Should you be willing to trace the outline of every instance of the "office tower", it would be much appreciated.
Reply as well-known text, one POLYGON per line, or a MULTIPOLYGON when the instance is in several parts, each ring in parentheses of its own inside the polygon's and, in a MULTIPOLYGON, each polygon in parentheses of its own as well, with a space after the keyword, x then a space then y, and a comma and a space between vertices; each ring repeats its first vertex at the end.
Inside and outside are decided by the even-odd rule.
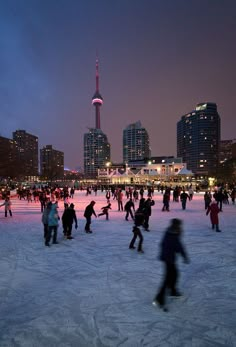
POLYGON ((142 126, 140 121, 137 122, 129 125, 123 130, 123 162, 128 165, 131 161, 142 160, 150 158, 151 152, 150 154, 149 140, 149 136, 145 128, 142 126))
POLYGON ((13 139, 16 143, 18 148, 18 153, 20 162, 23 169, 22 174, 26 176, 37 176, 38 174, 38 137, 28 133, 24 130, 16 130, 13 134, 13 139))
POLYGON ((16 142, 14 140, 10 139, 0 136, 0 176, 3 178, 9 178, 7 177, 13 178, 18 177, 19 173, 20 175, 19 169, 18 150, 16 142))
POLYGON ((41 176, 42 176, 49 180, 53 180, 62 179, 64 175, 64 153, 60 151, 53 149, 52 145, 47 145, 41 149, 40 150, 40 166, 41 176))
POLYGON ((103 103, 103 99, 99 91, 99 79, 98 64, 98 60, 96 60, 96 90, 94 95, 92 99, 92 103, 95 107, 95 128, 89 128, 89 132, 84 134, 84 171, 85 177, 91 177, 89 178, 97 177, 98 173, 98 169, 105 167, 106 163, 110 161, 110 145, 106 136, 101 129, 100 112, 100 108, 103 103))
POLYGON ((109 161, 110 163, 110 144, 108 143, 107 136, 103 133, 101 129, 90 129, 89 132, 84 135, 84 160, 85 176, 90 177, 96 177, 98 173, 98 169, 104 168, 109 161))
POLYGON ((187 163, 187 168, 197 175, 215 175, 217 172, 219 161, 220 131, 220 117, 217 111, 217 105, 214 103, 201 103, 197 105, 195 110, 182 116, 180 121, 177 124, 177 156, 183 158, 183 162, 187 163))

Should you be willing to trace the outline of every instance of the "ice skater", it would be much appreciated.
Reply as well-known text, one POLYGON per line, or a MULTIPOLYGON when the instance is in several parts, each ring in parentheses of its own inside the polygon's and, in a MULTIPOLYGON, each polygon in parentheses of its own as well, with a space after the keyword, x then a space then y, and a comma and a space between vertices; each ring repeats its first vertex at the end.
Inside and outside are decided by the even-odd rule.
POLYGON ((47 206, 46 207, 43 212, 42 217, 42 222, 44 226, 44 239, 45 241, 47 236, 48 230, 48 217, 51 209, 52 203, 53 202, 48 202, 47 206))
POLYGON ((216 227, 216 232, 221 232, 221 230, 219 228, 219 219, 218 215, 221 210, 220 209, 218 206, 216 201, 212 201, 212 202, 209 206, 206 212, 206 214, 207 216, 210 212, 210 218, 213 231, 216 227))
POLYGON ((154 299, 153 304, 155 306, 159 305, 164 311, 169 311, 167 310, 165 296, 167 287, 170 289, 170 295, 174 297, 179 297, 183 295, 176 288, 178 277, 178 269, 176 263, 176 254, 180 253, 184 259, 185 263, 189 263, 188 257, 184 247, 181 241, 180 237, 182 233, 182 223, 180 219, 175 219, 171 220, 170 226, 168 227, 162 240, 160 246, 160 260, 164 262, 165 266, 165 273, 162 285, 161 286, 154 299))
POLYGON ((91 201, 89 205, 87 205, 84 213, 84 216, 86 219, 85 232, 88 233, 92 233, 91 229, 90 228, 91 222, 91 218, 93 214, 96 218, 97 216, 94 210, 94 206, 96 203, 95 201, 91 201))
POLYGON ((111 203, 108 203, 108 205, 101 208, 102 209, 102 213, 100 213, 99 212, 98 217, 104 215, 106 215, 106 220, 109 220, 109 209, 111 209, 111 203))
POLYGON ((126 216, 125 218, 127 222, 128 220, 129 214, 131 217, 133 221, 134 219, 133 211, 135 214, 135 208, 134 203, 132 199, 131 197, 126 203, 124 207, 124 209, 126 212, 126 216))
POLYGON ((68 239, 73 239, 72 234, 71 236, 72 230, 73 222, 75 222, 75 229, 79 228, 78 227, 78 225, 76 213, 74 209, 74 205, 72 202, 68 208, 64 210, 62 217, 62 221, 64 232, 63 230, 64 236, 68 239))
POLYGON ((5 206, 5 216, 6 218, 9 211, 9 214, 12 218, 12 212, 11 207, 12 203, 11 202, 10 197, 6 197, 4 203, 0 205, 0 207, 3 206, 5 206))
POLYGON ((45 245, 49 247, 52 233, 53 231, 53 244, 58 244, 57 239, 57 232, 59 224, 58 222, 60 219, 60 218, 58 214, 58 204, 56 203, 54 203, 51 205, 51 209, 48 216, 48 231, 46 236, 45 245))
POLYGON ((133 237, 129 245, 129 249, 134 249, 136 248, 134 245, 137 238, 137 237, 139 238, 139 242, 137 251, 140 253, 144 253, 143 249, 142 248, 143 240, 143 236, 139 227, 140 226, 142 226, 144 222, 144 215, 141 209, 138 209, 135 214, 135 220, 134 218, 135 223, 132 232, 133 230, 133 237))

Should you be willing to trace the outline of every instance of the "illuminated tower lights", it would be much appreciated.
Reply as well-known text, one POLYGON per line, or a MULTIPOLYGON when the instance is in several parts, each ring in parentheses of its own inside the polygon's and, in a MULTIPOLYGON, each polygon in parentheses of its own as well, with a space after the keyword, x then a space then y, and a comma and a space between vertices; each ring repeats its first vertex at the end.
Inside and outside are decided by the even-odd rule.
POLYGON ((103 103, 103 99, 99 91, 99 76, 98 63, 98 59, 96 59, 96 90, 94 95, 92 99, 92 103, 95 107, 95 128, 97 129, 101 129, 100 114, 100 107, 103 103))

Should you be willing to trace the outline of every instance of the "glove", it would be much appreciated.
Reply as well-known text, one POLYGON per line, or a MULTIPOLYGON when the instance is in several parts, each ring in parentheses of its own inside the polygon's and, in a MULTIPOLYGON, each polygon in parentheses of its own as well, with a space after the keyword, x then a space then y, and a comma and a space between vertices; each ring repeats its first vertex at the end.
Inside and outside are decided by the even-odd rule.
POLYGON ((190 260, 187 258, 185 258, 184 261, 185 264, 190 264, 190 260))
POLYGON ((77 223, 75 226, 75 229, 79 228, 78 227, 77 223))

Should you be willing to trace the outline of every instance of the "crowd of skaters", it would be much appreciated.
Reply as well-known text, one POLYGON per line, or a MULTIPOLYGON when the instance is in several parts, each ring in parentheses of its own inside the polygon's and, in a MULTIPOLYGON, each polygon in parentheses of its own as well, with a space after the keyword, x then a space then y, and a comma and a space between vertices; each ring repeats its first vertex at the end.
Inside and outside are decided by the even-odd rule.
MULTIPOLYGON (((152 214, 152 208, 155 204, 153 187, 149 187, 146 192, 143 188, 138 189, 129 187, 124 189, 112 187, 110 189, 106 189, 104 194, 107 204, 101 208, 102 212, 97 214, 94 208, 96 203, 97 187, 88 187, 85 194, 88 196, 94 194, 94 199, 86 207, 84 211, 85 224, 84 229, 86 233, 92 233, 91 227, 92 215, 96 218, 104 215, 107 221, 109 218, 109 212, 112 208, 112 203, 117 202, 117 210, 125 212, 124 220, 129 221, 129 216, 134 224, 132 228, 133 235, 129 245, 130 250, 136 249, 135 243, 138 238, 137 252, 143 253, 143 235, 142 230, 149 232, 149 220, 152 214)), ((18 198, 26 200, 30 203, 40 203, 42 215, 43 231, 45 246, 49 247, 53 244, 58 244, 58 229, 60 218, 62 222, 64 238, 71 240, 73 239, 72 232, 73 225, 78 229, 78 221, 73 203, 70 203, 70 199, 73 199, 75 191, 74 187, 70 188, 66 187, 62 188, 56 187, 50 188, 48 187, 36 188, 20 190, 17 191, 18 198), (64 201, 64 209, 61 219, 58 213, 58 201, 64 201)), ((182 296, 177 288, 178 270, 176 264, 176 258, 175 254, 180 253, 183 257, 185 262, 189 262, 189 258, 180 238, 182 231, 182 223, 180 219, 170 219, 170 224, 160 244, 160 259, 165 265, 165 272, 163 281, 154 299, 153 304, 158 305, 166 311, 165 296, 166 290, 169 289, 172 296, 182 296)), ((229 204, 231 199, 231 203, 235 204, 236 189, 234 186, 230 191, 220 187, 211 192, 210 190, 205 192, 204 197, 204 204, 206 215, 210 214, 210 220, 213 230, 220 233, 219 224, 219 213, 223 211, 223 204, 229 204)), ((194 191, 191 185, 188 187, 183 187, 177 186, 173 188, 169 187, 160 188, 159 190, 163 195, 163 204, 162 211, 170 212, 170 201, 174 204, 180 202, 183 210, 185 210, 187 205, 187 201, 191 202, 194 197, 194 191)), ((11 201, 9 195, 1 206, 5 206, 5 218, 9 214, 12 218, 11 201)))

